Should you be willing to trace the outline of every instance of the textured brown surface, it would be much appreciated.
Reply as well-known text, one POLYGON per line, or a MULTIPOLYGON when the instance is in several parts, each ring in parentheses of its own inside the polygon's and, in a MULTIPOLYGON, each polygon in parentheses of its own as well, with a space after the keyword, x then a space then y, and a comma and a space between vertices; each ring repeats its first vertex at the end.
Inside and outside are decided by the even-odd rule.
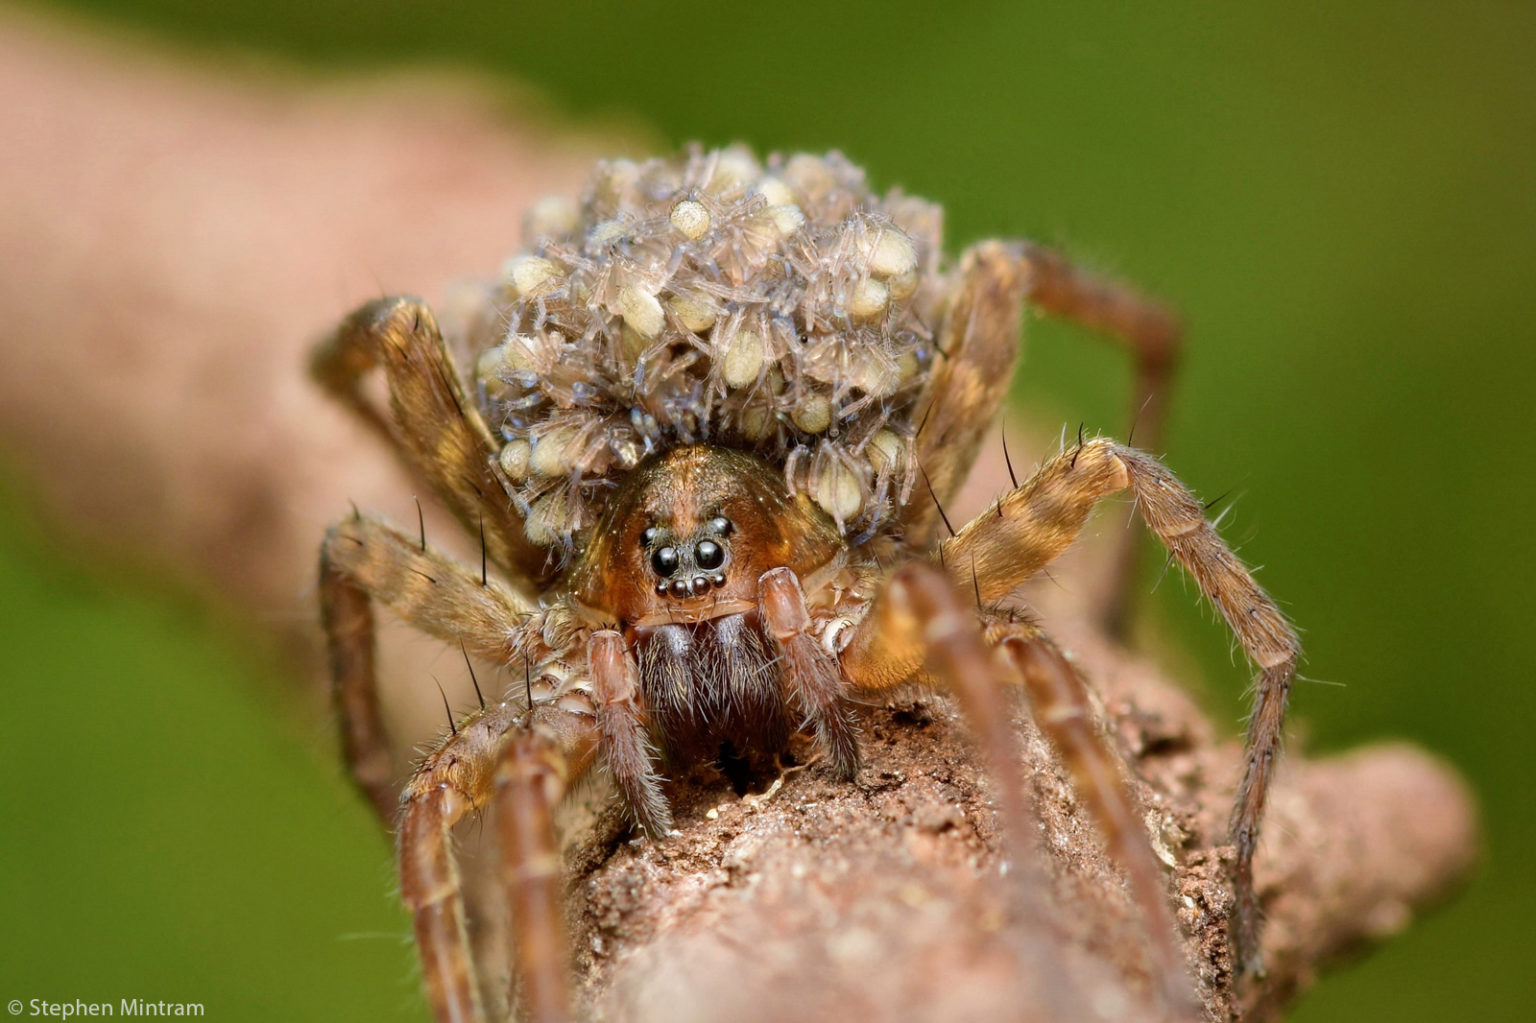
MULTIPOLYGON (((0 444, 64 527, 161 564, 314 654, 311 570, 320 531, 353 500, 407 522, 412 488, 371 438, 320 398, 300 373, 308 343, 343 311, 382 291, 423 289, 495 266, 515 242, 521 210, 545 191, 570 192, 596 147, 496 118, 470 93, 420 82, 340 90, 170 66, 141 54, 67 38, 7 14, 0 22, 0 93, 0 128, 12 143, 0 169, 0 247, 8 272, 0 276, 0 444)), ((948 704, 932 700, 864 717, 868 763, 856 786, 831 784, 816 766, 788 774, 769 799, 741 799, 718 782, 678 794, 679 834, 664 842, 588 843, 571 897, 583 989, 610 1019, 944 1018, 1138 1019, 1144 939, 1111 865, 1038 737, 1028 751, 1046 855, 1001 868, 982 781, 948 704)), ((1244 997, 1268 1015, 1344 948, 1392 933, 1466 874, 1477 846, 1470 799, 1451 770, 1408 748, 1380 747, 1313 763, 1293 755, 1283 767, 1258 864, 1271 976, 1244 997)), ((1213 1016, 1234 1010, 1224 926, 1229 903, 1219 848, 1238 759, 1181 689, 1080 626, 1081 612, 1051 590, 1041 595, 1051 628, 1099 688, 1112 728, 1148 780, 1140 792, 1178 869, 1179 909, 1213 1016)), ((437 694, 417 685, 393 700, 402 747, 438 727, 437 694)), ((990 463, 967 499, 971 511, 993 496, 1002 473, 990 463)), ((397 666, 425 655, 410 639, 383 652, 397 666)), ((435 542, 451 535, 428 511, 435 542)))
MULTIPOLYGON (((804 1018, 1108 1020, 1159 1017, 1145 1006, 1145 937, 1115 868, 1046 744, 1028 723, 1028 762, 1040 823, 1045 885, 1031 891, 1029 864, 1004 867, 986 786, 951 704, 929 698, 863 715, 866 767, 853 787, 830 782, 816 766, 788 773, 772 796, 739 798, 723 783, 693 789, 677 804, 679 833, 662 844, 634 840, 600 852, 572 890, 578 961, 606 1020, 781 1020, 789 1010, 804 1018)), ((1210 724, 1184 693, 1150 667, 1083 633, 1069 643, 1098 685, 1115 732, 1146 781, 1138 786, 1163 855, 1176 859, 1177 910, 1211 1018, 1228 1018, 1247 1002, 1255 1019, 1273 1016, 1332 956, 1405 927, 1414 907, 1441 894, 1470 868, 1475 830, 1468 794, 1445 767, 1409 747, 1381 746, 1310 763, 1293 757, 1281 777, 1257 868, 1267 914, 1268 979, 1238 995, 1233 989, 1225 926, 1231 900, 1220 843, 1239 762, 1236 743, 1213 741, 1210 724)))

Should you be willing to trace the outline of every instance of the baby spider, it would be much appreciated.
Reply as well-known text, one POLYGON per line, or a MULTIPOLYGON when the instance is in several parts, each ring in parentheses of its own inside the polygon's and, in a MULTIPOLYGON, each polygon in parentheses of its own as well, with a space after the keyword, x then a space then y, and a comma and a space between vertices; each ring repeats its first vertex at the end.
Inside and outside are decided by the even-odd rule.
POLYGON ((359 785, 397 833, 401 890, 411 913, 431 1002, 439 1021, 485 1020, 449 833, 465 815, 492 808, 510 911, 518 1013, 540 1023, 571 1018, 554 813, 564 794, 589 770, 609 772, 634 823, 655 838, 672 828, 663 771, 671 765, 778 752, 802 728, 812 734, 829 773, 852 780, 861 758, 850 706, 917 681, 952 693, 967 716, 1014 834, 1027 834, 1011 701, 1023 699, 1072 772, 1144 917, 1164 998, 1175 1013, 1194 1012, 1187 965, 1141 814, 1118 778, 1116 754, 1092 727, 1083 681, 1049 638, 1005 601, 1072 543, 1100 499, 1129 490, 1146 522, 1221 613, 1260 672, 1231 834, 1236 849, 1234 942, 1254 962, 1259 921, 1250 869, 1299 647, 1292 628, 1206 521, 1201 503, 1151 455, 1103 438, 1079 440, 956 531, 941 510, 963 481, 1010 381, 1025 302, 1112 334, 1135 353, 1153 427, 1178 328, 1163 308, 1029 243, 983 242, 950 268, 942 264, 938 208, 914 197, 872 195, 860 170, 836 155, 757 159, 739 148, 663 160, 599 164, 579 204, 543 203, 529 217, 530 252, 513 260, 451 333, 454 346, 477 353, 472 386, 464 386, 433 313, 413 298, 382 299, 357 310, 315 353, 318 378, 380 430, 483 544, 484 562, 468 569, 382 521, 356 514, 331 528, 321 550, 320 589, 346 757, 359 785), (451 729, 398 794, 375 686, 373 602, 432 635, 514 670, 518 683, 451 729), (381 366, 391 393, 388 414, 365 399, 361 378, 381 366))

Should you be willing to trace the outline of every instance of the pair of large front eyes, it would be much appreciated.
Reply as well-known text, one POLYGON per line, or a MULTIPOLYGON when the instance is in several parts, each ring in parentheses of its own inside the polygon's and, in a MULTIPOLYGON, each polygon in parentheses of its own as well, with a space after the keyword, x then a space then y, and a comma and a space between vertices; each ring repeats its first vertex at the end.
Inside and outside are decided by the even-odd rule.
MULTIPOLYGON (((721 567, 725 560, 725 549, 719 542, 705 538, 689 547, 663 546, 653 550, 650 559, 651 567, 658 576, 665 579, 673 576, 683 564, 684 555, 691 550, 693 564, 701 570, 712 571, 721 567)), ((715 517, 706 524, 706 531, 723 539, 733 531, 733 524, 725 517, 715 517)), ((645 530, 641 537, 642 545, 648 547, 659 537, 659 530, 653 527, 645 530)))

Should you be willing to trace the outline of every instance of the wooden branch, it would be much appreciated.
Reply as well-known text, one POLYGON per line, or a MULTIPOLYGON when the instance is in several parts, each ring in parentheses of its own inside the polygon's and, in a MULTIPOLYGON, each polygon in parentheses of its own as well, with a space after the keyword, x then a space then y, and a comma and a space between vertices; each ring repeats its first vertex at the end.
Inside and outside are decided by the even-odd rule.
MULTIPOLYGON (((311 672, 318 663, 310 580, 320 533, 354 501, 407 521, 413 487, 364 431, 321 398, 301 372, 310 340, 363 298, 493 269, 517 242, 521 212, 545 192, 570 193, 597 146, 497 114, 472 90, 419 80, 356 87, 223 75, 74 35, 6 11, 0 20, 0 135, 14 141, 0 169, 1 304, 8 332, 0 353, 0 442, 63 530, 157 564, 288 640, 311 672)), ((708 776, 680 788, 679 834, 664 842, 613 842, 611 826, 575 848, 571 911, 581 988, 598 1018, 617 1020, 937 1019, 1148 1019, 1144 929, 1048 748, 1025 720, 1045 880, 1032 892, 1023 880, 1040 872, 1001 862, 987 788, 949 704, 932 698, 864 713, 865 768, 856 786, 831 783, 815 765, 787 773, 770 793, 743 798, 708 776)), ((1051 627, 1102 694, 1105 723, 1128 753, 1150 823, 1171 863, 1178 908, 1211 1018, 1271 1018, 1341 951, 1395 932, 1467 874, 1477 847, 1471 798, 1451 770, 1413 749, 1389 745, 1313 762, 1293 753, 1281 774, 1259 862, 1270 976, 1235 990, 1225 933, 1230 901, 1221 838, 1237 757, 1179 685, 1081 625, 1087 618, 1043 591, 1051 627)), ((402 749, 435 729, 441 713, 414 644, 384 650, 398 684, 388 695, 402 749)), ((504 965, 488 900, 481 933, 488 963, 504 965)), ((968 500, 979 509, 1003 474, 993 466, 968 500)), ((434 543, 453 535, 446 516, 434 517, 434 543)))

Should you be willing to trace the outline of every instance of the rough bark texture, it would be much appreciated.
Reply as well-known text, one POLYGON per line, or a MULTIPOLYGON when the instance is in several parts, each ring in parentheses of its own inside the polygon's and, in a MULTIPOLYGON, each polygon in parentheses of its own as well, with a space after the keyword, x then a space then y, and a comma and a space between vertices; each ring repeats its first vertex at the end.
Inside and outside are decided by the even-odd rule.
MULTIPOLYGON (((468 92, 415 83, 360 91, 223 75, 80 39, 6 13, 0 26, 0 133, 13 142, 0 168, 0 249, 9 271, 0 277, 0 442, 63 528, 157 563, 291 641, 312 672, 318 663, 310 578, 320 531, 354 501, 407 521, 413 488, 373 441, 310 388, 301 371, 309 340, 361 299, 493 268, 515 242, 521 210, 542 193, 571 190, 596 147, 498 117, 468 92)), ((983 780, 950 704, 932 697, 862 714, 866 765, 856 785, 833 784, 816 765, 788 771, 771 791, 739 798, 723 781, 702 776, 675 790, 680 833, 663 842, 616 841, 614 813, 576 845, 570 907, 579 982, 597 1017, 611 1020, 944 1019, 1121 1020, 1156 1016, 1146 999, 1145 931, 1051 752, 1033 730, 1023 773, 1034 791, 1041 847, 1004 861, 983 780)), ((1049 587, 1035 596, 1101 696, 1106 727, 1129 756, 1152 833, 1158 836, 1209 1016, 1271 1018, 1342 950, 1392 934, 1466 875, 1476 850, 1472 800, 1452 771, 1420 752, 1392 745, 1310 762, 1293 750, 1280 777, 1257 868, 1268 922, 1268 978, 1234 990, 1225 930, 1230 901, 1221 842, 1238 756, 1178 685, 1084 626, 1082 611, 1049 587)), ((438 693, 421 681, 422 643, 387 639, 382 662, 397 665, 389 698, 403 750, 438 726, 438 693)), ((985 461, 968 499, 973 510, 996 492, 999 465, 985 461)), ((504 964, 486 910, 488 960, 504 964)), ((452 533, 442 516, 429 517, 435 543, 452 533)))

